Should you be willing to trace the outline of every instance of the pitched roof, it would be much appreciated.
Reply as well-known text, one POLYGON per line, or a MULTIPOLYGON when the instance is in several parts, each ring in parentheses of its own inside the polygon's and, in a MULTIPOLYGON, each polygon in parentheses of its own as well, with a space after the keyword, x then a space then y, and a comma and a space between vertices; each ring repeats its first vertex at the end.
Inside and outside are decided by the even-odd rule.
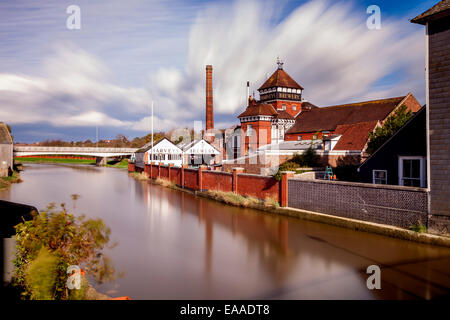
POLYGON ((450 0, 443 0, 438 3, 434 6, 418 16, 412 19, 411 22, 421 24, 426 24, 427 21, 438 19, 445 16, 450 15, 450 0))
POLYGON ((336 134, 342 135, 333 149, 334 150, 363 150, 367 142, 369 133, 373 131, 379 122, 376 119, 375 121, 363 122, 355 124, 350 124, 338 125, 335 131, 336 134))
POLYGON ((5 123, 0 122, 0 144, 12 144, 13 142, 13 140, 5 123))
POLYGON ((258 90, 259 91, 263 89, 275 87, 283 87, 299 89, 303 90, 303 87, 302 87, 291 77, 282 69, 278 68, 264 83, 258 90))
POLYGON ((251 103, 246 109, 245 111, 238 116, 238 118, 250 116, 264 115, 271 116, 276 116, 277 114, 276 110, 274 109, 273 105, 269 104, 261 103, 251 103))
POLYGON ((319 108, 314 108, 297 116, 296 122, 286 133, 301 133, 325 131, 334 131, 338 125, 349 124, 354 124, 362 122, 375 121, 383 121, 407 96, 400 97, 355 103, 319 108))
POLYGON ((280 119, 287 119, 294 120, 294 117, 286 111, 284 110, 278 110, 277 113, 278 113, 276 117, 280 119))
MULTIPOLYGON (((152 148, 152 142, 150 141, 135 152, 136 153, 141 153, 145 152, 150 149, 152 148)), ((153 144, 155 145, 159 143, 161 141, 165 139, 168 140, 168 139, 164 137, 159 139, 154 139, 153 144)))

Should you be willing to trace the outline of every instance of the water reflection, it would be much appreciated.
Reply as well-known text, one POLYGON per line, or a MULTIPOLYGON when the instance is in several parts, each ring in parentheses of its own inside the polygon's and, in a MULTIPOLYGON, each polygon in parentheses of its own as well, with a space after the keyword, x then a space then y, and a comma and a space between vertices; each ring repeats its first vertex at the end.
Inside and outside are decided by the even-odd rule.
POLYGON ((198 299, 257 298, 316 299, 431 298, 449 294, 450 249, 433 247, 280 216, 266 214, 253 210, 225 206, 219 203, 130 178, 121 170, 88 166, 65 166, 31 165, 23 172, 24 182, 14 186, 11 190, 0 194, 0 198, 31 204, 41 208, 52 201, 68 202, 72 193, 81 194, 76 213, 85 212, 90 216, 103 218, 112 230, 112 238, 120 244, 109 253, 118 268, 126 275, 115 283, 102 285, 97 289, 121 295, 128 295, 135 299, 198 299), (382 291, 369 291, 366 286, 366 267, 374 263, 382 267, 382 291))

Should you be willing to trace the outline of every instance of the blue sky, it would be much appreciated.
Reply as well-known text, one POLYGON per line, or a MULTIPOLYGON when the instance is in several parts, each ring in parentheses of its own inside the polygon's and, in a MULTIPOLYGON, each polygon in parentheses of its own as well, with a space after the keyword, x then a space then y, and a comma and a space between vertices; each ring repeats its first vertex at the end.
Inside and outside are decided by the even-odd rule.
POLYGON ((323 0, 301 1, 220 1, 66 0, 32 1, 21 0, 9 1, 0 1, 0 120, 11 125, 16 141, 31 142, 46 139, 95 140, 96 125, 102 138, 114 138, 119 132, 132 138, 149 132, 149 103, 155 100, 155 129, 164 130, 193 125, 194 120, 204 120, 204 73, 206 64, 212 64, 214 69, 214 102, 216 127, 227 127, 238 122, 236 117, 245 107, 245 82, 251 81, 251 90, 255 91, 274 70, 276 57, 280 56, 285 62, 285 70, 305 88, 304 97, 319 106, 406 95, 410 90, 423 104, 425 99, 425 32, 422 26, 411 24, 408 20, 434 5, 438 1, 331 1, 323 0), (366 8, 374 3, 381 8, 381 30, 369 30, 366 26, 366 8), (68 30, 66 26, 66 7, 74 4, 81 8, 81 30, 68 30))

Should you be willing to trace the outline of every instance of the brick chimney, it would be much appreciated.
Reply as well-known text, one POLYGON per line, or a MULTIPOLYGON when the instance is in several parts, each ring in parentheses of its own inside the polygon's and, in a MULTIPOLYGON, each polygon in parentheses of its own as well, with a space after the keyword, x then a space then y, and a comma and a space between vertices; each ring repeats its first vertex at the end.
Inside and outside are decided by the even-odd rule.
POLYGON ((212 75, 212 69, 213 71, 212 65, 207 65, 206 68, 206 130, 212 129, 214 128, 213 109, 213 96, 212 75))

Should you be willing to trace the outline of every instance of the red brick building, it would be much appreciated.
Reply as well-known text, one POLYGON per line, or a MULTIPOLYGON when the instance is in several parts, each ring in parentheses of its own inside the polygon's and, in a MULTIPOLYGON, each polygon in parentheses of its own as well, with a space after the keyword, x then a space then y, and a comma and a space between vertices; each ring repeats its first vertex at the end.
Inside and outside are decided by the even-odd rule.
POLYGON ((302 96, 303 88, 291 77, 283 69, 283 63, 278 59, 278 68, 264 83, 258 90, 260 97, 259 101, 249 96, 248 105, 245 111, 238 116, 241 123, 241 156, 247 155, 249 150, 254 151, 260 147, 269 144, 278 143, 284 140, 286 131, 294 125, 296 116, 306 109, 317 108, 310 103, 302 100, 302 96))
POLYGON ((325 140, 334 136, 341 136, 331 148, 333 150, 363 150, 366 145, 368 138, 368 134, 374 130, 378 125, 383 125, 385 120, 399 107, 404 105, 414 113, 420 110, 421 106, 412 93, 408 93, 406 96, 341 105, 319 108, 314 108, 310 110, 302 112, 296 119, 295 124, 286 132, 285 141, 295 141, 317 139, 325 140))

